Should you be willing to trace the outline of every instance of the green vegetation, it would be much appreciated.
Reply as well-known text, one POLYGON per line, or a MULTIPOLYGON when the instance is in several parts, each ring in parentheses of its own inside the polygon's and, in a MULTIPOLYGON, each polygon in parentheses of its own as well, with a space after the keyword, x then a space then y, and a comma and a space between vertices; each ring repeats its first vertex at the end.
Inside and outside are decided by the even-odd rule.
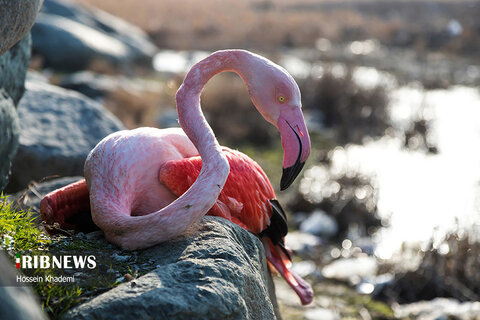
POLYGON ((22 253, 28 251, 41 251, 49 242, 48 238, 37 228, 34 222, 35 218, 29 211, 25 212, 14 208, 14 204, 8 201, 6 196, 2 194, 0 197, 0 233, 2 249, 8 252, 22 253))
POLYGON ((52 268, 31 270, 27 269, 21 271, 27 276, 38 276, 44 279, 48 276, 56 277, 61 276, 75 276, 75 283, 54 283, 46 281, 34 283, 33 289, 39 296, 42 304, 42 308, 52 319, 56 319, 74 306, 116 286, 123 281, 122 275, 129 274, 134 276, 144 274, 155 267, 147 265, 140 273, 135 269, 142 261, 138 259, 135 252, 120 251, 114 246, 103 240, 87 238, 83 235, 49 237, 41 231, 35 221, 36 217, 34 213, 17 209, 13 203, 8 201, 6 196, 0 195, 0 239, 1 248, 11 258, 13 266, 16 253, 27 256, 44 255, 51 256, 70 255, 95 256, 97 265, 95 269, 56 269, 52 268), (115 253, 125 258, 121 261, 115 260, 113 264, 112 257, 115 253))

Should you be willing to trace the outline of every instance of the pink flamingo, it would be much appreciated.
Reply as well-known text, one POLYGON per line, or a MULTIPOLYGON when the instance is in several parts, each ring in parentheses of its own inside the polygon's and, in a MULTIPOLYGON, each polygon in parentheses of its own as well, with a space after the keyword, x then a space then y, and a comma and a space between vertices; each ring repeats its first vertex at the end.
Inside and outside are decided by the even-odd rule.
POLYGON ((276 201, 274 192, 263 170, 252 160, 240 152, 220 147, 200 108, 200 94, 207 81, 216 74, 225 71, 234 71, 244 80, 255 106, 265 119, 279 129, 284 150, 283 173, 281 181, 281 190, 287 188, 299 173, 310 152, 310 141, 301 110, 300 92, 293 78, 281 67, 262 57, 244 50, 227 50, 216 52, 193 66, 176 95, 179 123, 183 129, 167 129, 141 128, 113 133, 101 141, 90 153, 85 164, 85 180, 52 192, 43 199, 41 205, 42 218, 48 222, 59 221, 64 222, 64 217, 78 209, 85 209, 85 195, 89 195, 92 219, 104 232, 108 240, 126 249, 136 249, 148 247, 170 239, 180 234, 207 213, 223 217, 260 236, 269 261, 282 275, 299 296, 303 304, 309 304, 313 298, 313 291, 307 283, 289 270, 290 258, 283 239, 287 232, 286 219, 284 212, 276 201))

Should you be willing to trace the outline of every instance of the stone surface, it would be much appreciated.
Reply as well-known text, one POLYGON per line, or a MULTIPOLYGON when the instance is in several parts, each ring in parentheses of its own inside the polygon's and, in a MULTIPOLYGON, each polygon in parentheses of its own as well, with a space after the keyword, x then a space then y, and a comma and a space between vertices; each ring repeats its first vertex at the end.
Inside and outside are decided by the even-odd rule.
POLYGON ((11 161, 15 155, 18 145, 18 138, 19 134, 18 119, 13 102, 7 94, 0 88, 0 160, 0 190, 3 190, 7 184, 11 161))
POLYGON ((378 268, 378 265, 375 257, 367 256, 366 255, 353 258, 342 258, 334 261, 325 266, 322 271, 324 277, 343 281, 349 281, 354 284, 356 284, 360 282, 362 278, 375 276, 378 268))
POLYGON ((137 27, 97 9, 91 8, 85 8, 71 1, 59 0, 46 0, 32 30, 34 52, 44 57, 46 65, 57 69, 76 70, 82 70, 96 60, 105 60, 115 65, 127 66, 136 63, 151 65, 152 58, 157 49, 149 40, 146 34, 137 27))
POLYGON ((26 188, 29 182, 53 175, 68 176, 83 175, 84 162, 89 152, 99 141, 112 132, 124 129, 120 121, 98 103, 76 92, 67 90, 41 82, 27 81, 26 86, 27 90, 18 107, 20 130, 19 148, 12 165, 12 173, 7 191, 11 193, 26 188))
POLYGON ((37 298, 28 286, 18 286, 16 283, 16 278, 17 274, 12 266, 14 262, 10 262, 3 252, 0 252, 0 270, 2 271, 0 274, 0 319, 36 320, 41 319, 46 319, 46 317, 42 311, 37 298))
POLYGON ((68 74, 61 78, 59 85, 64 88, 77 91, 93 99, 103 98, 120 91, 124 91, 133 94, 141 95, 145 92, 160 92, 165 89, 162 84, 156 81, 147 80, 139 78, 135 78, 123 76, 114 76, 96 73, 89 71, 82 71, 68 74))
POLYGON ((30 29, 34 23, 38 11, 42 4, 43 0, 0 0, 0 56, 4 53, 19 41, 30 29))
POLYGON ((125 283, 69 311, 63 318, 68 319, 276 319, 278 315, 273 283, 267 267, 263 246, 257 237, 225 219, 217 217, 205 217, 197 225, 178 238, 145 250, 138 251, 138 259, 152 261, 156 264, 156 269, 130 282, 125 283))
POLYGON ((0 57, 0 88, 3 88, 6 92, 13 100, 15 105, 17 105, 24 92, 24 84, 28 67, 30 61, 31 39, 30 34, 27 34, 26 36, 8 51, 0 57))
POLYGON ((337 234, 338 230, 338 225, 335 219, 322 210, 316 210, 306 219, 300 224, 300 231, 322 237, 327 238, 333 237, 337 234))

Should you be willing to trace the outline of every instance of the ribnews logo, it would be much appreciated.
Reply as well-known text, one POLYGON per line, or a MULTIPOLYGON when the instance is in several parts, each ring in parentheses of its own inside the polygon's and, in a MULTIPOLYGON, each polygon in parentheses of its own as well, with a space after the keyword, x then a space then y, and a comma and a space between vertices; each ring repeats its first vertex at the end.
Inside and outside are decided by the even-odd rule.
POLYGON ((28 255, 20 255, 20 253, 16 253, 16 269, 47 269, 51 268, 64 269, 83 269, 85 268, 92 269, 96 268, 96 257, 92 255, 86 256, 68 255, 58 256, 36 255, 32 256, 28 255))
MULTIPOLYGON (((70 269, 86 269, 84 268, 92 269, 96 268, 96 257, 92 255, 87 256, 67 255, 58 256, 36 255, 22 255, 18 252, 15 256, 16 268, 27 271, 30 269, 63 269, 61 270, 70 269)), ((54 276, 49 274, 43 275, 37 275, 31 276, 19 274, 16 277, 16 282, 20 284, 23 283, 37 283, 41 282, 60 283, 71 283, 75 282, 75 275, 71 276, 60 275, 54 276)))

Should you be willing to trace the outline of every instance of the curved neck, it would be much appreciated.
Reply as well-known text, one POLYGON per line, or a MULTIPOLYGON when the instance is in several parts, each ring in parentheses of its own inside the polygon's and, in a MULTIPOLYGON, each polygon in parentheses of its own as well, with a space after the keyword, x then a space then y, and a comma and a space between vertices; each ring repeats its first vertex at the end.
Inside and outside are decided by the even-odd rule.
MULTIPOLYGON (((193 66, 178 91, 176 97, 179 122, 186 134, 196 147, 202 159, 202 168, 194 184, 182 195, 167 206, 151 214, 140 216, 131 216, 131 202, 119 207, 107 206, 103 203, 109 203, 101 189, 97 192, 93 186, 94 182, 89 186, 94 221, 104 230, 108 240, 120 245, 124 248, 134 249, 148 247, 170 239, 183 233, 187 228, 205 215, 214 205, 228 177, 230 168, 228 162, 202 112, 200 106, 200 94, 207 81, 216 74, 225 71, 232 71, 238 73, 247 85, 251 75, 253 54, 239 50, 228 50, 215 53, 193 66)), ((88 169, 86 164, 86 175, 90 175, 88 169)))
POLYGON ((209 160, 209 155, 219 152, 219 146, 214 134, 207 122, 201 110, 200 101, 200 96, 203 89, 207 82, 216 74, 226 71, 232 71, 238 74, 247 83, 246 70, 248 69, 245 63, 248 53, 240 50, 226 50, 216 52, 193 66, 186 76, 182 85, 179 89, 176 96, 177 108, 179 123, 189 138, 197 148, 202 158, 203 163, 209 160))
POLYGON ((190 189, 168 206, 161 210, 182 214, 191 224, 204 216, 215 203, 228 177, 230 168, 226 157, 222 151, 214 134, 207 122, 201 110, 200 103, 200 96, 203 88, 210 78, 223 71, 232 71, 238 73, 247 84, 248 52, 237 50, 217 51, 193 66, 186 76, 182 85, 177 92, 176 97, 178 116, 180 125, 197 149, 202 159, 202 168, 196 180, 190 189))

